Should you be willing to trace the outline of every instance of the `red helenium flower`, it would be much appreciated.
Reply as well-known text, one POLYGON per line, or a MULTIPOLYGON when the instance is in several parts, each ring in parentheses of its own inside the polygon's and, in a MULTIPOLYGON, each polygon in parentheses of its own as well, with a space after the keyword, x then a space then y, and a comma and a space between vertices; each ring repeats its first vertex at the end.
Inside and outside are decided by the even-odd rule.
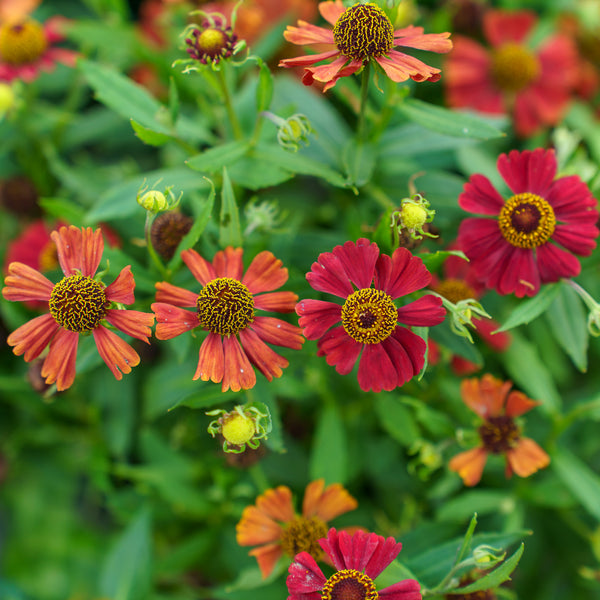
POLYGON ((537 22, 537 16, 531 11, 518 11, 490 10, 484 15, 483 26, 484 36, 491 48, 487 48, 468 38, 459 36, 454 37, 454 50, 445 62, 444 69, 448 104, 455 108, 472 108, 490 114, 512 114, 516 132, 522 136, 528 136, 544 126, 558 124, 565 112, 579 78, 579 60, 576 47, 568 35, 556 34, 547 38, 536 48, 532 48, 529 38, 537 22))
POLYGON ((129 344, 103 325, 104 321, 126 334, 147 342, 155 316, 143 312, 110 308, 111 303, 133 304, 135 283, 129 266, 125 267, 114 282, 107 287, 93 278, 101 260, 104 246, 101 229, 62 227, 50 235, 56 245, 58 261, 65 277, 55 285, 36 270, 20 262, 10 263, 5 281, 6 286, 2 291, 4 298, 13 301, 42 301, 48 303, 49 313, 36 317, 10 334, 7 341, 16 355, 24 355, 25 361, 29 362, 38 357, 49 343, 49 350, 43 364, 41 374, 48 384, 56 383, 57 390, 61 391, 70 387, 74 381, 76 357, 79 335, 91 332, 102 358, 118 380, 140 362, 139 356, 129 344))
POLYGON ((288 600, 343 600, 347 598, 362 598, 369 600, 381 597, 387 600, 421 600, 420 585, 416 580, 406 579, 378 591, 374 581, 399 554, 402 546, 391 537, 385 538, 376 534, 358 531, 352 536, 347 532, 331 528, 325 538, 318 541, 337 571, 327 579, 312 556, 306 552, 299 552, 290 566, 287 584, 289 593, 288 600))
POLYGON ((315 80, 325 84, 323 91, 333 88, 339 78, 354 74, 369 61, 375 61, 392 81, 401 82, 411 79, 418 82, 439 80, 441 71, 409 55, 394 49, 398 46, 443 53, 449 52, 453 46, 448 33, 434 34, 423 34, 423 28, 411 26, 396 30, 383 10, 373 3, 358 3, 346 9, 341 0, 320 2, 319 10, 323 18, 332 25, 333 29, 316 26, 302 20, 298 20, 298 27, 288 26, 284 34, 285 40, 298 45, 316 44, 327 50, 317 54, 281 60, 279 66, 288 68, 295 67, 306 67, 303 81, 304 85, 311 85, 315 80), (318 62, 333 59, 329 64, 313 67, 318 62))
POLYGON ((318 356, 326 356, 327 364, 335 366, 338 373, 349 374, 360 355, 358 381, 362 390, 389 391, 403 384, 421 371, 424 365, 426 342, 407 327, 414 326, 433 326, 442 322, 445 315, 441 298, 431 295, 427 295, 400 308, 395 307, 393 300, 427 286, 432 278, 421 260, 404 248, 397 248, 391 256, 380 254, 378 245, 363 238, 355 242, 347 242, 342 246, 336 246, 331 253, 321 253, 306 277, 313 288, 345 299, 344 304, 318 300, 301 300, 295 308, 300 317, 299 323, 308 339, 318 340, 318 356))
POLYGON ((193 378, 222 384, 222 391, 249 389, 256 384, 256 376, 252 364, 269 380, 282 375, 282 369, 288 366, 288 361, 270 348, 267 343, 295 349, 301 348, 303 341, 299 328, 274 317, 255 315, 255 309, 272 312, 293 312, 297 297, 293 292, 271 292, 287 282, 289 272, 271 252, 263 251, 254 258, 244 274, 242 261, 243 249, 228 247, 223 251, 217 252, 212 262, 208 262, 192 249, 181 252, 182 258, 198 282, 203 286, 198 294, 165 282, 157 282, 156 303, 151 305, 157 316, 156 338, 163 340, 170 339, 194 328, 201 328, 209 332, 200 348, 198 366, 193 378), (192 313, 186 308, 196 308, 192 313))
POLYGON ((508 381, 504 382, 487 373, 480 379, 469 379, 461 381, 461 393, 464 403, 484 420, 478 431, 482 442, 481 446, 461 453, 452 458, 449 464, 450 469, 457 472, 467 486, 474 486, 479 482, 489 454, 504 454, 506 461, 506 477, 510 477, 513 472, 522 477, 527 477, 549 464, 550 460, 545 451, 533 440, 521 436, 521 429, 513 420, 541 403, 530 399, 521 392, 511 391, 512 383, 508 381))
POLYGON ((472 175, 459 198, 459 204, 466 211, 488 216, 481 218, 469 218, 460 223, 458 243, 472 263, 477 275, 489 287, 501 294, 515 293, 517 297, 532 296, 538 293, 541 283, 555 282, 559 279, 578 275, 581 267, 578 260, 572 253, 582 256, 588 256, 596 246, 598 212, 596 200, 585 183, 576 175, 556 178, 557 164, 554 151, 541 149, 531 151, 512 151, 499 157, 497 163, 498 170, 514 195, 504 200, 485 175, 472 175))

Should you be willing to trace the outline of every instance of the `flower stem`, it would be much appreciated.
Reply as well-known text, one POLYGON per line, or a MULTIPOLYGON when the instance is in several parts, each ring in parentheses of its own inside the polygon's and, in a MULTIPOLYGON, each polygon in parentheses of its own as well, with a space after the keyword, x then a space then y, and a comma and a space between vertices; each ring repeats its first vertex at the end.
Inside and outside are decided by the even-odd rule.
POLYGON ((366 62, 363 68, 361 86, 360 107, 359 111, 357 133, 359 142, 364 142, 367 140, 366 121, 366 112, 368 96, 368 92, 370 79, 370 62, 366 62))
POLYGON ((243 138, 243 133, 239 121, 235 112, 231 101, 231 97, 223 68, 221 68, 216 71, 217 75, 217 80, 219 84, 228 116, 233 132, 235 138, 239 140, 243 138))

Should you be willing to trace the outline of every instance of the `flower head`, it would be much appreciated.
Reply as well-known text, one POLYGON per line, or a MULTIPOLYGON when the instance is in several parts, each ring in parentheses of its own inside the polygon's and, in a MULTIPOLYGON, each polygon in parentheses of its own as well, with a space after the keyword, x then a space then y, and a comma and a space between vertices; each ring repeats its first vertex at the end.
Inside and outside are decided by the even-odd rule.
POLYGON ((79 336, 91 333, 102 358, 117 379, 139 363, 139 357, 132 347, 105 326, 105 322, 126 334, 147 342, 154 319, 154 315, 137 311, 111 308, 113 303, 132 304, 134 300, 134 282, 130 266, 125 267, 114 282, 107 287, 94 278, 101 259, 104 245, 101 229, 62 227, 50 235, 56 246, 58 261, 65 276, 55 285, 36 270, 20 262, 10 263, 2 294, 9 301, 42 301, 48 303, 49 313, 35 318, 13 332, 7 340, 16 355, 24 355, 25 361, 29 362, 38 357, 49 344, 49 348, 41 373, 48 384, 55 383, 58 391, 68 389, 74 381, 76 356, 79 336))
POLYGON ((217 409, 205 413, 210 416, 219 416, 208 425, 208 431, 214 438, 218 433, 223 437, 223 452, 241 453, 245 451, 247 445, 254 450, 259 447, 261 439, 267 439, 267 435, 271 429, 271 420, 268 408, 263 404, 256 403, 243 406, 236 406, 233 411, 228 412, 222 409, 217 409))
POLYGON ((317 541, 326 536, 328 521, 357 507, 357 502, 341 484, 333 484, 326 487, 323 479, 319 479, 307 485, 304 496, 301 515, 296 515, 292 502, 292 493, 288 487, 282 486, 268 490, 257 498, 255 505, 246 507, 239 522, 236 527, 238 544, 242 546, 258 546, 249 552, 249 556, 255 556, 264 579, 272 572, 278 559, 285 554, 292 558, 299 552, 307 552, 316 559, 321 559, 323 552, 317 541))
POLYGON ((512 151, 499 157, 497 167, 504 180, 514 195, 505 200, 485 176, 478 174, 472 176, 459 197, 459 204, 464 210, 487 216, 463 220, 459 230, 458 243, 470 260, 477 276, 489 287, 501 294, 515 293, 517 297, 532 296, 538 293, 541 283, 555 282, 560 279, 576 276, 580 271, 580 263, 573 254, 588 256, 596 246, 595 239, 599 233, 596 223, 598 219, 597 202, 586 185, 575 175, 555 179, 557 164, 554 151, 541 149, 531 151, 512 151))
POLYGON ((457 36, 454 41, 454 49, 444 65, 448 104, 454 108, 467 107, 493 114, 512 114, 517 134, 527 137, 544 126, 558 124, 565 112, 578 79, 579 65, 576 47, 568 36, 561 34, 552 35, 535 49, 529 39, 538 19, 533 12, 521 11, 489 10, 484 17, 483 25, 484 35, 489 45, 489 49, 468 38, 457 36))
POLYGON ((338 374, 349 374, 360 355, 358 381, 362 390, 389 391, 403 384, 421 371, 424 364, 426 342, 407 327, 414 326, 433 326, 442 322, 445 314, 441 298, 427 295, 400 308, 394 306, 394 300, 424 287, 431 281, 431 275, 420 260, 404 248, 397 248, 391 256, 380 254, 378 245, 363 238, 355 242, 347 242, 342 246, 336 246, 331 253, 322 253, 306 277, 313 288, 345 299, 344 304, 318 300, 301 300, 295 308, 300 318, 299 323, 308 339, 318 339, 318 356, 325 356, 328 364, 336 367, 338 374))
POLYGON ((311 85, 315 80, 324 83, 324 92, 333 87, 339 78, 354 74, 370 61, 375 61, 392 81, 401 82, 411 79, 415 81, 439 81, 441 71, 411 56, 394 49, 399 46, 442 53, 449 52, 452 46, 448 33, 436 34, 423 34, 423 28, 411 26, 396 30, 385 12, 374 3, 357 3, 346 9, 341 0, 320 2, 319 10, 323 18, 332 25, 333 29, 316 26, 302 20, 298 21, 298 27, 288 26, 284 36, 289 42, 300 45, 317 44, 327 50, 317 54, 281 60, 279 66, 288 68, 298 66, 305 67, 303 84, 311 85), (331 63, 313 67, 318 62, 333 59, 331 63))
POLYGON ((526 477, 547 466, 550 461, 549 456, 533 440, 521 436, 521 429, 514 419, 528 411, 541 403, 530 399, 521 392, 511 391, 512 383, 508 381, 504 382, 487 373, 480 379, 466 379, 461 382, 461 392, 464 403, 482 418, 483 422, 478 430, 481 446, 456 455, 449 463, 449 468, 459 474, 467 486, 474 486, 479 482, 489 454, 504 454, 506 461, 506 476, 510 477, 513 472, 522 477, 526 477))
POLYGON ((196 328, 201 328, 209 333, 200 347, 198 366, 193 378, 222 384, 222 391, 248 389, 255 385, 256 377, 252 364, 269 380, 282 375, 282 369, 288 366, 288 361, 273 351, 266 343, 296 349, 302 346, 303 340, 299 328, 274 317, 256 315, 255 310, 288 313, 293 311, 298 296, 291 292, 271 292, 287 282, 288 272, 271 252, 263 251, 254 258, 243 275, 243 249, 228 247, 223 251, 217 252, 212 262, 208 262, 192 249, 181 252, 182 258, 198 282, 203 286, 198 294, 165 282, 157 282, 156 302, 152 306, 157 318, 156 338, 166 340, 196 328), (193 312, 186 308, 195 308, 193 312))
POLYGON ((378 576, 398 555, 402 546, 391 537, 387 538, 375 534, 358 531, 352 536, 347 532, 330 528, 326 538, 318 542, 334 565, 336 572, 327 579, 312 557, 308 552, 300 552, 289 568, 287 583, 289 593, 288 600, 377 600, 380 596, 390 600, 421 600, 420 585, 416 580, 411 579, 403 580, 383 589, 378 590, 374 582, 378 576))

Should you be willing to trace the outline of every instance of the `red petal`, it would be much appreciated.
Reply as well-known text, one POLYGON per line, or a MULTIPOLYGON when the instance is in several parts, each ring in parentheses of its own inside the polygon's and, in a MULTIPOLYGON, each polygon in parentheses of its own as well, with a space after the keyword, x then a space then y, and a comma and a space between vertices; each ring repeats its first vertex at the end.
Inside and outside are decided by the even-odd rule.
POLYGON ((122 269, 119 275, 105 290, 106 297, 109 301, 128 305, 134 303, 134 292, 135 284, 130 264, 122 269))
POLYGON ((383 589, 378 591, 379 597, 385 600, 422 600, 419 582, 413 579, 406 579, 383 589))
POLYGON ((223 338, 224 360, 224 373, 222 383, 222 391, 224 392, 230 389, 235 392, 245 389, 252 389, 256 383, 256 375, 249 360, 235 336, 226 336, 223 338))
POLYGON ((207 381, 211 380, 215 383, 220 383, 223 379, 225 362, 224 357, 223 343, 220 335, 210 332, 201 345, 199 352, 199 358, 197 368, 192 380, 200 379, 203 381, 207 381))
POLYGON ((340 246, 336 246, 332 252, 339 260, 343 269, 350 280, 355 284, 358 289, 362 289, 370 287, 373 281, 375 270, 375 265, 379 255, 379 249, 376 243, 372 242, 365 238, 361 238, 354 242, 349 241, 340 246))
POLYGON ((341 326, 332 329, 325 333, 318 343, 318 356, 326 356, 326 362, 331 366, 335 366, 338 374, 345 375, 351 372, 357 360, 364 345, 356 341, 349 336, 341 326))
POLYGON ((6 300, 15 301, 28 301, 32 300, 41 301, 49 301, 54 285, 43 275, 25 264, 18 262, 11 262, 8 268, 9 275, 5 278, 5 286, 2 291, 2 295, 6 300))
POLYGON ((535 194, 545 198, 556 175, 557 163, 554 151, 541 148, 531 151, 526 150, 522 152, 514 150, 506 154, 501 154, 497 162, 498 171, 514 194, 526 192, 535 194))
POLYGON ((166 282, 157 282, 155 286, 157 290, 156 295, 156 301, 170 304, 180 307, 196 307, 197 305, 198 294, 192 292, 166 282))
POLYGON ((289 574, 286 581, 289 592, 288 600, 319 600, 321 597, 321 591, 327 580, 311 555, 303 551, 296 555, 294 561, 290 566, 288 570, 289 574))
POLYGON ((393 364, 397 372, 397 385, 401 386, 412 378, 420 373, 424 365, 427 346, 426 342, 420 337, 405 327, 396 327, 391 336, 382 342, 384 347, 392 359, 393 364))
POLYGON ((282 261, 278 259, 269 251, 264 251, 256 255, 249 266, 241 282, 248 287, 251 294, 255 294, 274 290, 282 286, 288 280, 288 269, 282 267, 282 261))
POLYGON ((93 330, 93 335, 100 355, 117 380, 122 380, 122 374, 130 373, 132 368, 139 364, 140 358, 136 351, 126 342, 113 332, 101 326, 93 330))
POLYGON ((197 315, 192 312, 169 304, 161 303, 153 303, 150 308, 155 312, 157 324, 155 334, 157 339, 162 340, 170 339, 199 326, 197 315))
POLYGON ((213 258, 212 264, 217 277, 228 277, 240 281, 243 273, 243 265, 242 261, 243 253, 243 248, 237 248, 235 249, 229 245, 224 251, 218 251, 213 258))
POLYGON ((439 325, 445 318, 446 312, 442 305, 442 298, 428 294, 398 309, 398 320, 403 324, 409 326, 418 326, 423 327, 439 325))
POLYGON ((152 335, 151 328, 154 322, 155 314, 132 310, 123 310, 109 309, 106 314, 106 320, 112 325, 125 334, 149 343, 148 338, 152 335))
POLYGON ((397 385, 398 379, 397 374, 391 359, 381 344, 365 344, 359 363, 358 374, 358 381, 360 388, 364 391, 368 391, 372 390, 378 393, 383 390, 390 391, 394 389, 397 385))
POLYGON ((37 317, 29 321, 10 334, 7 339, 7 344, 14 347, 13 351, 15 355, 19 356, 24 354, 24 359, 27 363, 38 357, 48 344, 59 328, 59 326, 50 314, 46 314, 37 317))
POLYGON ((428 81, 437 81, 440 77, 441 70, 430 66, 418 59, 407 54, 394 50, 390 50, 387 56, 380 56, 375 59, 379 65, 383 68, 387 76, 394 82, 403 82, 410 78, 417 82, 428 81))
POLYGON ((321 253, 318 258, 317 262, 314 262, 311 267, 311 272, 307 273, 306 278, 313 289, 346 298, 352 294, 354 290, 340 260, 333 253, 321 253))
POLYGON ((256 309, 258 309, 273 312, 286 313, 293 312, 296 306, 299 297, 294 292, 281 291, 283 292, 275 292, 258 295, 254 297, 254 305, 256 309))
POLYGON ((431 280, 431 275, 420 258, 412 256, 409 250, 401 247, 396 249, 390 258, 386 255, 381 255, 377 261, 375 279, 375 287, 383 291, 394 299, 411 293, 428 285, 431 280))
POLYGON ((505 202, 503 198, 495 188, 487 177, 479 174, 475 174, 470 177, 469 182, 465 184, 463 192, 459 195, 458 202, 460 207, 464 210, 475 214, 488 215, 498 215, 504 206, 505 202))
POLYGON ((51 384, 56 382, 56 387, 58 391, 63 391, 69 388, 72 384, 74 380, 76 372, 75 367, 79 334, 60 327, 51 341, 48 354, 43 364, 41 372, 42 377, 46 378, 46 383, 51 384))
POLYGON ((183 261, 190 270, 194 276, 203 286, 217 277, 214 269, 212 265, 198 254, 195 250, 191 249, 181 251, 181 257, 183 261))
POLYGON ((313 340, 318 339, 331 327, 341 321, 341 305, 330 302, 306 299, 299 302, 296 307, 296 312, 300 317, 299 324, 303 329, 303 333, 306 338, 313 340))
POLYGON ((319 62, 339 55, 339 50, 336 49, 317 54, 307 55, 280 60, 278 66, 281 67, 290 68, 300 66, 306 66, 313 65, 319 62))
POLYGON ((248 328, 239 332, 241 344, 251 363, 260 370, 263 375, 270 381, 274 378, 280 378, 283 372, 282 369, 289 365, 289 361, 276 353, 262 341, 255 332, 248 328))
POLYGON ((514 42, 519 43, 524 42, 526 37, 535 24, 538 19, 533 11, 523 10, 510 12, 502 10, 490 10, 485 13, 484 17, 483 26, 485 35, 492 46, 496 47, 508 42, 514 42))
POLYGON ((537 267, 539 271, 539 277, 543 283, 548 283, 555 282, 562 278, 576 277, 582 269, 578 259, 568 252, 559 248, 551 243, 546 243, 536 249, 537 267))

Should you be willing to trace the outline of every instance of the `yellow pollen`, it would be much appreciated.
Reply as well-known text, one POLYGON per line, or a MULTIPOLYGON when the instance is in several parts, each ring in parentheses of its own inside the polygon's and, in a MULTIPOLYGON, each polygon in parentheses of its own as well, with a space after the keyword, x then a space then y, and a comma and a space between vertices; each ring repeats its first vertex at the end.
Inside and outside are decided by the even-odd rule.
POLYGON ((246 416, 235 412, 225 418, 222 427, 221 433, 226 441, 233 445, 240 446, 252 440, 256 432, 256 427, 254 421, 246 416))
POLYGON ((99 282, 91 278, 80 275, 71 275, 64 278, 53 287, 49 303, 50 313, 57 323, 66 329, 80 333, 90 331, 98 327, 105 316, 109 303, 106 298, 104 286, 99 282))
POLYGON ((476 298, 476 292, 462 280, 453 278, 441 280, 438 285, 433 288, 435 292, 436 292, 454 304, 459 303, 457 302, 471 298, 476 298))
POLYGON ((402 207, 401 214, 402 224, 409 229, 413 229, 421 227, 425 224, 428 217, 427 211, 420 205, 408 202, 402 207))
POLYGON ((40 23, 32 19, 28 19, 18 23, 7 23, 0 26, 0 59, 4 62, 16 66, 33 63, 43 54, 47 47, 47 39, 43 28, 40 23))
POLYGON ((321 600, 378 600, 379 596, 376 588, 372 580, 365 574, 353 569, 345 569, 335 573, 327 580, 322 589, 321 600))
POLYGON ((356 291, 348 297, 342 308, 341 315, 343 327, 347 334, 358 342, 368 344, 376 344, 388 338, 394 330, 398 321, 397 310, 391 298, 383 291, 371 288, 367 288, 356 291))
POLYGON ((513 43, 507 43, 494 51, 492 55, 492 61, 491 72, 493 80, 500 89, 506 92, 517 92, 523 89, 533 81, 538 75, 540 68, 538 60, 528 49, 521 45, 513 43))
POLYGON ((197 42, 198 48, 201 51, 212 57, 219 55, 226 46, 227 41, 227 37, 223 31, 221 30, 209 28, 203 31, 200 35, 197 42))
POLYGON ((489 452, 496 454, 504 453, 515 446, 519 439, 520 431, 512 418, 507 416, 499 416, 495 417, 488 417, 486 421, 480 426, 478 432, 485 448, 489 452))
POLYGON ((203 328, 221 335, 232 335, 247 327, 254 319, 254 299, 246 286, 235 279, 225 277, 215 279, 207 283, 201 291, 197 299, 198 321, 203 328))
POLYGON ((351 59, 364 61, 373 58, 377 58, 386 54, 394 45, 394 29, 390 20, 381 8, 372 3, 366 4, 357 4, 345 10, 338 19, 333 29, 334 41, 340 52, 351 59))
POLYGON ((556 218, 552 206, 542 198, 530 193, 522 193, 511 197, 505 203, 499 215, 499 226, 502 235, 512 246, 531 249, 542 245, 550 239, 554 232, 556 224, 556 218))
POLYGON ((286 525, 281 537, 281 546, 284 552, 289 556, 293 557, 298 553, 304 551, 308 552, 316 560, 320 560, 323 555, 323 552, 317 540, 327 537, 327 526, 325 522, 318 518, 314 517, 297 517, 286 525))

